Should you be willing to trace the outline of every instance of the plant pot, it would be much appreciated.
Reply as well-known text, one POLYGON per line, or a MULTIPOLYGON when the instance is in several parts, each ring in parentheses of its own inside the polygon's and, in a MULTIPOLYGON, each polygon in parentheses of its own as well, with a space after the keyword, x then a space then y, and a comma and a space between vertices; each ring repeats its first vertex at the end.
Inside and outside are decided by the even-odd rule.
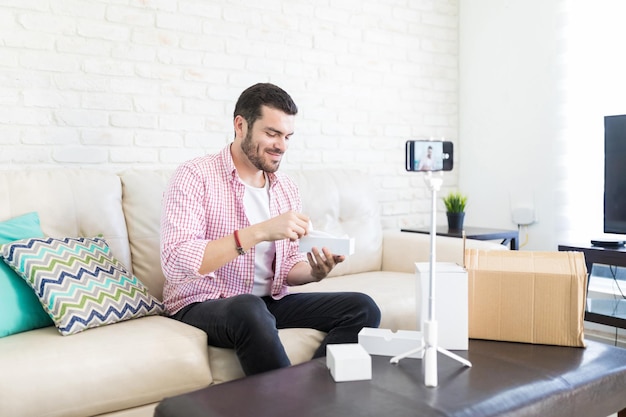
POLYGON ((447 212, 448 225, 448 229, 451 230, 458 231, 463 230, 463 227, 465 212, 455 213, 447 212))

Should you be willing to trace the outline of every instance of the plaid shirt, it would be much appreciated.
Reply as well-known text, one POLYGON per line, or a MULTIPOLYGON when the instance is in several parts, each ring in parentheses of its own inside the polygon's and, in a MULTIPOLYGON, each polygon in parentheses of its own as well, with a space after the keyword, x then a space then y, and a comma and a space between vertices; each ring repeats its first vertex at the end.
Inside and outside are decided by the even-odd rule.
MULTIPOLYGON (((255 247, 251 248, 246 255, 240 256, 217 270, 205 275, 199 273, 207 242, 223 237, 250 225, 245 213, 243 199, 245 186, 240 180, 233 162, 229 145, 217 154, 200 157, 184 163, 175 171, 164 195, 161 220, 161 265, 166 278, 163 294, 163 300, 169 314, 173 314, 189 304, 210 299, 224 298, 251 292, 253 285, 255 247)), ((276 255, 273 282, 271 288, 272 297, 279 299, 288 293, 286 276, 297 262, 306 261, 306 255, 298 253, 298 243, 286 240, 276 241, 276 255)), ((282 174, 269 174, 270 211, 272 218, 291 209, 300 213, 302 204, 297 186, 291 179, 282 174)))

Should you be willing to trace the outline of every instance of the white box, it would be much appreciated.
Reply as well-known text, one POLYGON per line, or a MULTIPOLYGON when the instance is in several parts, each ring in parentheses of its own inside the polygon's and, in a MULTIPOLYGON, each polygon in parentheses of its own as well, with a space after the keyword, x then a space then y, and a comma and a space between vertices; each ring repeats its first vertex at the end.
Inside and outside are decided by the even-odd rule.
POLYGON ((299 252, 311 252, 312 248, 315 247, 321 251, 324 246, 329 249, 333 255, 342 255, 346 256, 354 254, 355 248, 355 242, 354 238, 344 237, 335 237, 324 232, 312 231, 310 234, 303 237, 299 240, 299 252))
MULTIPOLYGON (((450 350, 468 350, 468 275, 465 269, 454 263, 437 262, 435 266, 435 319, 438 324, 438 346, 450 350)), ((421 299, 421 311, 420 315, 421 325, 420 329, 424 330, 424 321, 428 319, 429 313, 430 267, 429 262, 415 263, 418 286, 417 287, 422 295, 418 294, 416 299, 421 299)))
POLYGON ((372 365, 370 356, 360 344, 353 344, 333 344, 327 345, 327 366, 335 382, 339 382, 365 380, 372 380, 372 365))
MULTIPOLYGON (((414 350, 422 346, 423 342, 422 333, 418 331, 400 330, 394 332, 389 329, 369 328, 366 327, 361 330, 358 335, 359 344, 371 355, 377 355, 394 357, 414 350)), ((413 353, 407 357, 419 359, 423 357, 423 351, 413 353)))

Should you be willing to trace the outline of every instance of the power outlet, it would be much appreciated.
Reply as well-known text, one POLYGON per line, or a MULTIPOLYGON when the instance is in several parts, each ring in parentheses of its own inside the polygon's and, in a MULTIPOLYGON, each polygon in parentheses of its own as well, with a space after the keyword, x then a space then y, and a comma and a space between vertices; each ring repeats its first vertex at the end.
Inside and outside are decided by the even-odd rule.
POLYGON ((525 226, 533 224, 536 220, 534 207, 519 207, 512 210, 512 221, 516 224, 520 226, 525 226))

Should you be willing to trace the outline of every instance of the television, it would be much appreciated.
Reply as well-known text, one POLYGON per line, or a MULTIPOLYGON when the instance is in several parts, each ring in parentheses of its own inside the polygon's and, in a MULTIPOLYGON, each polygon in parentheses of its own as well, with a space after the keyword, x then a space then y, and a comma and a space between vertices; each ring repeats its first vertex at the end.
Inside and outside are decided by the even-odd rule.
POLYGON ((605 149, 604 155, 605 159, 604 174, 604 233, 626 235, 626 115, 604 116, 605 140, 605 149))

